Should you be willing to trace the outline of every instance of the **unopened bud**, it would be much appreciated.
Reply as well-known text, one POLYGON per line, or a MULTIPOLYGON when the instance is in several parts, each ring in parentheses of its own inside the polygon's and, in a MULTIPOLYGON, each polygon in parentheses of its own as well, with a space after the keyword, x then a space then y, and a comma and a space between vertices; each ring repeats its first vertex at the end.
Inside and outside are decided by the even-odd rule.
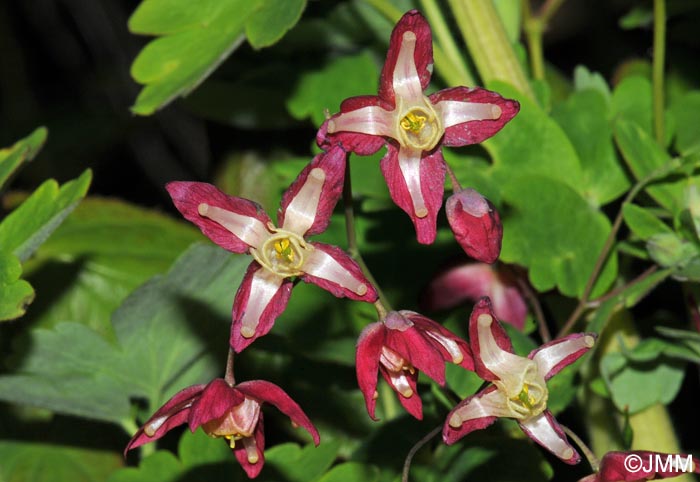
POLYGON ((499 215, 491 202, 473 189, 464 189, 449 197, 446 204, 446 211, 448 221, 457 241, 469 256, 477 260, 487 263, 494 263, 500 254, 503 230, 499 215))

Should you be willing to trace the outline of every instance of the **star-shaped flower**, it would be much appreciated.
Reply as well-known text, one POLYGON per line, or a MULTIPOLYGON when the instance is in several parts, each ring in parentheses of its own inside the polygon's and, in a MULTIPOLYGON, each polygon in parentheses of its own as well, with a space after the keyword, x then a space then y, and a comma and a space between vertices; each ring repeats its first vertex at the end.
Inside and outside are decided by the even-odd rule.
POLYGON ((194 182, 173 182, 166 185, 175 205, 185 218, 197 225, 205 235, 220 246, 235 253, 250 253, 254 259, 244 277, 233 304, 233 320, 230 343, 236 352, 240 352, 257 338, 269 332, 278 316, 285 308, 290 296, 294 276, 315 284, 338 296, 361 301, 374 302, 377 298, 376 291, 362 273, 360 267, 341 248, 321 243, 307 241, 307 237, 321 233, 327 228, 333 209, 341 194, 345 165, 346 153, 339 147, 334 147, 327 152, 316 156, 299 175, 283 196, 276 227, 258 204, 250 200, 226 195, 210 184, 194 182))
POLYGON ((422 419, 422 402, 416 392, 419 369, 441 385, 445 385, 445 362, 454 363, 473 371, 472 354, 466 342, 434 321, 412 311, 390 311, 383 320, 369 325, 362 332, 358 340, 356 356, 356 369, 359 386, 364 396, 368 412, 371 418, 375 419, 375 408, 378 395, 376 389, 379 371, 398 396, 401 403, 407 411, 417 419, 422 419))
POLYGON ((462 146, 481 142, 497 133, 519 110, 518 101, 505 99, 498 94, 481 88, 456 87, 442 90, 427 96, 423 92, 429 85, 433 65, 431 32, 428 23, 418 11, 408 11, 399 21, 392 32, 386 60, 381 75, 378 95, 347 98, 341 105, 341 112, 332 116, 321 126, 317 138, 318 145, 325 148, 340 142, 346 149, 361 155, 370 155, 386 144, 388 151, 380 164, 393 201, 410 216, 416 228, 418 242, 431 245, 436 235, 436 219, 443 200, 445 165, 440 146, 462 146))
POLYGON ((239 462, 250 478, 256 477, 260 472, 264 464, 264 452, 265 442, 261 409, 262 403, 270 403, 290 418, 295 426, 301 426, 311 434, 316 445, 320 442, 319 434, 309 419, 298 405, 278 386, 266 381, 254 380, 231 386, 223 379, 216 379, 206 385, 197 385, 186 388, 176 394, 167 402, 138 430, 125 449, 124 454, 133 449, 162 437, 170 430, 186 422, 193 433, 200 425, 206 433, 214 437, 221 437, 226 440, 239 462))
POLYGON ((490 426, 500 417, 514 418, 528 436, 568 464, 578 463, 580 456, 567 440, 561 427, 547 408, 548 392, 546 381, 587 352, 595 344, 595 335, 587 333, 574 334, 548 343, 532 351, 527 358, 515 355, 509 338, 500 323, 495 319, 489 298, 482 298, 475 306, 469 322, 470 345, 473 353, 476 373, 483 379, 492 383, 483 390, 459 403, 448 415, 443 430, 443 440, 450 445, 472 431, 490 426))

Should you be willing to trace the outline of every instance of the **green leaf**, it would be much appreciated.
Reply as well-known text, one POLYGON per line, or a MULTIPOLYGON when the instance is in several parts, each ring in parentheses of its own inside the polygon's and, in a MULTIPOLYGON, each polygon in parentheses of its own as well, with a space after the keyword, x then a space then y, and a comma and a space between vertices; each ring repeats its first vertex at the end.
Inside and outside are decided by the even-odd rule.
MULTIPOLYGON (((529 277, 534 287, 539 291, 545 291, 557 287, 564 295, 577 297, 582 294, 593 268, 593 262, 599 255, 611 228, 608 219, 600 212, 593 208, 570 187, 562 183, 543 176, 527 176, 514 179, 504 186, 503 199, 511 208, 504 220, 504 234, 501 261, 520 264, 529 268, 529 277)), ((614 252, 609 258, 593 290, 593 297, 602 294, 617 276, 617 258, 614 252)))
POLYGON ((614 88, 611 107, 614 118, 634 123, 650 136, 652 132, 652 89, 651 82, 647 78, 639 76, 630 76, 625 78, 614 88))
POLYGON ((673 233, 673 230, 658 218, 651 210, 640 207, 631 203, 623 204, 623 219, 631 231, 638 237, 643 240, 647 240, 656 234, 665 233, 673 233))
POLYGON ((34 443, 11 441, 0 441, 0 481, 8 482, 103 482, 109 474, 122 465, 122 456, 116 453, 98 450, 34 443))
POLYGON ((21 166, 35 157, 45 142, 48 132, 46 128, 40 127, 34 131, 27 137, 17 142, 11 148, 0 149, 0 190, 12 175, 16 173, 21 166))
POLYGON ((162 450, 153 453, 141 460, 139 467, 129 467, 121 469, 113 473, 107 480, 109 482, 174 482, 178 480, 183 471, 182 463, 170 452, 162 450))
POLYGON ((676 129, 676 137, 675 144, 676 148, 682 155, 691 157, 694 161, 700 157, 700 118, 697 116, 700 111, 700 91, 691 91, 674 101, 671 107, 671 112, 675 119, 676 129))
POLYGON ((22 267, 18 259, 12 254, 0 252, 0 321, 13 320, 25 314, 28 305, 33 301, 35 295, 34 290, 30 284, 20 278, 22 271, 22 267))
POLYGON ((334 467, 320 478, 318 482, 377 482, 379 478, 379 468, 355 462, 347 462, 334 467))
POLYGON ((478 389, 484 384, 484 381, 476 375, 473 371, 467 370, 457 365, 445 363, 447 386, 454 392, 462 399, 463 399, 475 394, 478 389))
POLYGON ((295 90, 287 103, 287 107, 292 116, 300 120, 311 118, 314 124, 320 126, 325 119, 325 111, 332 113, 338 112, 340 104, 346 98, 359 95, 376 94, 379 74, 378 69, 371 55, 366 51, 357 55, 341 57, 332 61, 320 70, 310 72, 303 74, 295 90))
POLYGON ((305 5, 305 0, 292 0, 284 2, 284 7, 280 8, 279 3, 272 0, 207 0, 196 2, 185 0, 144 0, 129 20, 129 29, 134 33, 161 36, 148 44, 140 53, 132 65, 131 74, 136 81, 145 85, 131 110, 137 114, 148 115, 172 101, 175 97, 186 95, 194 89, 226 59, 242 42, 247 31, 252 45, 257 48, 272 44, 296 23, 305 5))
POLYGON ((78 178, 65 184, 59 188, 58 183, 52 179, 43 183, 34 193, 9 215, 5 218, 0 226, 0 245, 4 251, 14 253, 22 263, 38 248, 78 204, 81 199, 85 196, 91 180, 91 171, 87 170, 78 178))
POLYGON ((283 475, 286 482, 311 482, 316 480, 327 471, 337 456, 339 445, 338 441, 325 442, 316 447, 312 444, 308 444, 302 448, 298 444, 288 443, 275 446, 265 452, 266 464, 274 468, 283 475))
POLYGON ((583 174, 583 196, 594 205, 603 205, 618 197, 628 189, 630 184, 623 167, 618 160, 613 143, 612 129, 609 122, 609 106, 604 96, 597 90, 588 89, 573 93, 564 103, 559 104, 551 116, 558 122, 575 148, 581 163, 583 174))
POLYGON ((619 20, 619 24, 622 29, 629 30, 639 28, 650 28, 653 22, 653 11, 650 7, 642 6, 638 6, 633 8, 619 20))
POLYGON ((663 267, 674 267, 683 268, 695 258, 697 258, 700 254, 697 246, 680 238, 676 233, 663 233, 654 235, 647 240, 647 249, 652 259, 658 264, 663 267))
POLYGON ((577 65, 574 70, 574 87, 576 91, 594 90, 602 94, 606 104, 609 104, 612 96, 609 86, 602 75, 597 72, 592 72, 582 65, 577 65))

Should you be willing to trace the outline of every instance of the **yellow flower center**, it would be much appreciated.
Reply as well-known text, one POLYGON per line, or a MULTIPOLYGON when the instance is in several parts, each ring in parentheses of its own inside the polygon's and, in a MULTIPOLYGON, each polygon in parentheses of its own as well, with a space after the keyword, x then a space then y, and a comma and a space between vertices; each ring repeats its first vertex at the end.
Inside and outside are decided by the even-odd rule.
POLYGON ((288 263, 293 263, 295 257, 295 253, 292 249, 290 241, 287 237, 282 239, 274 243, 274 248, 277 254, 277 258, 284 260, 288 263))
POLYGON ((413 112, 409 112, 400 122, 400 126, 405 130, 410 131, 415 134, 419 133, 422 130, 427 118, 426 116, 418 115, 413 112))
POLYGON ((395 129, 397 133, 396 138, 402 146, 417 150, 426 151, 430 150, 437 145, 444 133, 441 119, 435 111, 434 107, 430 102, 428 98, 423 96, 422 100, 405 105, 401 97, 397 99, 398 106, 394 112, 396 116, 397 122, 395 129))
POLYGON ((251 248, 250 252, 256 261, 257 261, 265 268, 278 276, 285 277, 298 276, 303 274, 302 267, 309 253, 313 251, 313 247, 305 242, 303 238, 295 233, 281 229, 278 229, 271 225, 267 227, 274 233, 268 238, 259 249, 251 248))

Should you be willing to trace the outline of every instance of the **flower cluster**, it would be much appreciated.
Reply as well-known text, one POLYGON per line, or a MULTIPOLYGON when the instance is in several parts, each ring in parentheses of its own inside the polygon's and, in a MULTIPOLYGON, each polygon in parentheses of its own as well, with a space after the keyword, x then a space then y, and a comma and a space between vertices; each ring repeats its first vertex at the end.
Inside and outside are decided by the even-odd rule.
POLYGON ((500 288, 498 271, 484 263, 494 263, 500 254, 502 226, 494 206, 478 192, 453 185, 455 192, 445 203, 447 218, 456 240, 467 254, 481 263, 466 266, 436 282, 427 297, 432 308, 443 307, 467 297, 478 301, 469 321, 469 344, 432 319, 410 310, 386 311, 366 271, 341 248, 309 240, 327 229, 332 213, 343 192, 349 153, 365 155, 388 148, 380 166, 393 201, 412 218, 419 243, 430 244, 436 237, 438 213, 443 203, 446 165, 440 147, 478 143, 497 133, 519 110, 518 102, 481 88, 456 87, 425 95, 432 72, 432 41, 428 23, 417 11, 408 12, 398 23, 391 36, 388 54, 382 71, 378 95, 346 98, 337 114, 330 116, 320 128, 316 140, 323 150, 301 172, 282 197, 276 225, 255 201, 227 195, 208 183, 174 181, 166 186, 178 211, 216 244, 234 253, 251 255, 252 260, 234 297, 226 378, 186 388, 175 395, 138 430, 124 452, 158 439, 174 427, 186 423, 193 432, 200 426, 207 434, 224 439, 250 478, 258 476, 264 463, 263 403, 272 404, 311 434, 316 445, 320 435, 302 409, 278 386, 262 380, 234 383, 233 357, 269 331, 286 307, 296 280, 312 283, 338 297, 376 304, 379 321, 369 324, 359 336, 356 353, 357 380, 371 418, 375 419, 378 373, 382 375, 408 413, 421 420, 423 408, 418 392, 419 371, 441 385, 446 384, 445 363, 453 363, 476 373, 491 385, 459 403, 448 415, 443 432, 444 441, 450 445, 471 431, 491 425, 498 417, 514 418, 530 437, 569 464, 580 460, 547 408, 548 392, 546 381, 594 346, 594 334, 576 334, 544 345, 525 358, 513 354, 511 343, 497 320, 497 315, 522 328, 526 307, 516 288, 500 288), (484 295, 494 297, 496 313, 490 302, 484 295))

